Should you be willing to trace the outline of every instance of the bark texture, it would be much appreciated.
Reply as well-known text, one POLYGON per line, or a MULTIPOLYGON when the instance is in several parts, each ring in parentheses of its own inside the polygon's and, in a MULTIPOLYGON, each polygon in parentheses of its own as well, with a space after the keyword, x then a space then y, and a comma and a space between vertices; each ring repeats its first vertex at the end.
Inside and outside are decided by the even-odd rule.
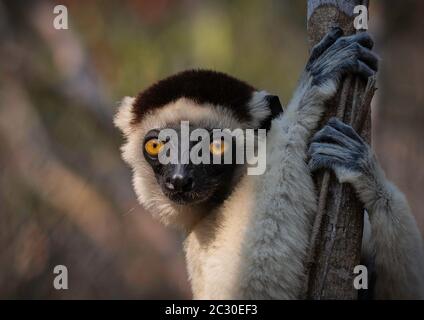
MULTIPOLYGON (((319 204, 311 241, 308 282, 305 296, 309 299, 357 299, 358 293, 353 286, 354 275, 353 271, 355 266, 360 264, 360 254, 363 224, 363 206, 358 200, 352 188, 348 185, 340 185, 332 173, 326 171, 315 174, 315 179, 319 196, 319 204)), ((336 98, 329 102, 327 112, 323 120, 322 125, 326 123, 330 117, 335 116, 350 124, 370 143, 371 129, 370 105, 375 89, 375 79, 371 77, 367 83, 355 77, 347 77, 342 83, 340 91, 336 98)), ((338 26, 342 28, 347 36, 356 32, 354 26, 354 6, 362 4, 368 6, 368 1, 354 0, 308 0, 308 32, 310 48, 318 42, 332 26, 338 26)))

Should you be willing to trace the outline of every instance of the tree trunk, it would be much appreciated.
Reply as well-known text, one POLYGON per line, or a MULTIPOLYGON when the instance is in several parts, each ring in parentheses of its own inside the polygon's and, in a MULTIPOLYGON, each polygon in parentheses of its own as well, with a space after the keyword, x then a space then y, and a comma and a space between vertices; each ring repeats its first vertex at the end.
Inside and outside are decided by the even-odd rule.
MULTIPOLYGON (((309 299, 357 299, 358 293, 353 285, 354 275, 353 271, 355 266, 360 264, 360 257, 363 221, 363 207, 356 197, 351 186, 339 184, 331 172, 318 172, 314 177, 319 195, 319 201, 318 210, 313 229, 309 265, 308 283, 305 296, 309 299)), ((342 83, 341 89, 337 97, 328 103, 328 108, 321 125, 327 122, 328 118, 335 116, 350 124, 369 142, 371 125, 370 114, 370 103, 375 90, 375 78, 370 78, 367 84, 355 77, 347 77, 342 83)), ((338 26, 342 28, 346 35, 353 34, 355 30, 353 22, 354 18, 354 6, 362 4, 368 6, 368 1, 354 0, 308 0, 308 35, 311 48, 326 34, 331 27, 338 26)))

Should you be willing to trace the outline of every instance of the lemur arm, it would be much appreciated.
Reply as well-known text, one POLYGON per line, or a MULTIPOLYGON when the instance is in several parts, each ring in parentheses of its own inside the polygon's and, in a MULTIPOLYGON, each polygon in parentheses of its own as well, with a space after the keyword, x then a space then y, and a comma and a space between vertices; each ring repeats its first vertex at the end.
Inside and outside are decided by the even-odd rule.
POLYGON ((270 131, 267 136, 267 170, 262 176, 258 176, 255 182, 255 207, 248 227, 244 245, 241 254, 240 286, 237 298, 258 299, 295 299, 300 298, 305 279, 305 268, 304 263, 306 258, 313 217, 316 212, 316 196, 312 179, 306 163, 308 141, 313 131, 317 126, 325 107, 325 101, 334 96, 342 76, 350 72, 366 77, 375 73, 377 59, 370 50, 372 42, 368 34, 364 33, 344 38, 340 29, 333 29, 314 49, 293 98, 284 114, 273 121, 270 131))
POLYGON ((351 183, 362 200, 370 218, 371 228, 371 236, 369 246, 374 251, 376 280, 374 291, 375 299, 424 299, 424 256, 422 238, 404 195, 390 182, 386 178, 371 149, 351 127, 336 119, 331 119, 328 124, 314 136, 310 149, 311 157, 310 168, 314 170, 321 168, 329 168, 333 169, 339 181, 351 183))

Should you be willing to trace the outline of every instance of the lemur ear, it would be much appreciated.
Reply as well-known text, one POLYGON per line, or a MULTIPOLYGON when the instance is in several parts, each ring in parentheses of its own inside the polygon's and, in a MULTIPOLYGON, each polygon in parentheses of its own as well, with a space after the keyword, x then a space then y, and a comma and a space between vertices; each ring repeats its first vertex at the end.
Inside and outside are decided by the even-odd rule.
POLYGON ((119 128, 125 135, 129 134, 131 130, 131 123, 133 119, 133 115, 132 111, 133 105, 135 98, 131 97, 125 97, 121 102, 118 108, 118 110, 114 118, 114 122, 115 126, 119 128))
POLYGON ((261 122, 259 127, 262 128, 266 129, 267 131, 271 128, 271 124, 272 120, 276 118, 283 113, 283 108, 281 104, 278 96, 268 94, 262 99, 267 102, 265 103, 267 110, 267 116, 261 122))
POLYGON ((269 104, 268 105, 271 111, 271 119, 273 119, 279 116, 284 111, 281 103, 278 96, 272 95, 267 95, 266 98, 269 104))

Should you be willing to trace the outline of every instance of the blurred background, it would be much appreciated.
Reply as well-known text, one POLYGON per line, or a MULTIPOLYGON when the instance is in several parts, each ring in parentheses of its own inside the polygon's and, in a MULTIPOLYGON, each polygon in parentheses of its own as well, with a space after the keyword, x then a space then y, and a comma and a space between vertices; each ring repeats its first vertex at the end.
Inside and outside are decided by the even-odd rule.
MULTIPOLYGON (((130 171, 120 158, 119 148, 122 138, 111 122, 119 100, 126 95, 134 95, 154 81, 184 69, 198 67, 215 69, 229 73, 278 95, 286 104, 307 58, 306 1, 281 0, 185 1, 159 0, 95 1, 46 1, 0 0, 0 298, 138 298, 190 298, 179 234, 162 226, 138 205, 130 181, 130 171), (58 3, 68 7, 69 30, 53 29, 53 9, 58 3), (53 268, 61 263, 69 270, 69 290, 55 290, 53 268)), ((424 141, 424 2, 416 0, 396 1, 371 0, 370 25, 382 61, 377 94, 373 104, 373 145, 388 176, 406 193, 420 226, 424 231, 424 141)))

